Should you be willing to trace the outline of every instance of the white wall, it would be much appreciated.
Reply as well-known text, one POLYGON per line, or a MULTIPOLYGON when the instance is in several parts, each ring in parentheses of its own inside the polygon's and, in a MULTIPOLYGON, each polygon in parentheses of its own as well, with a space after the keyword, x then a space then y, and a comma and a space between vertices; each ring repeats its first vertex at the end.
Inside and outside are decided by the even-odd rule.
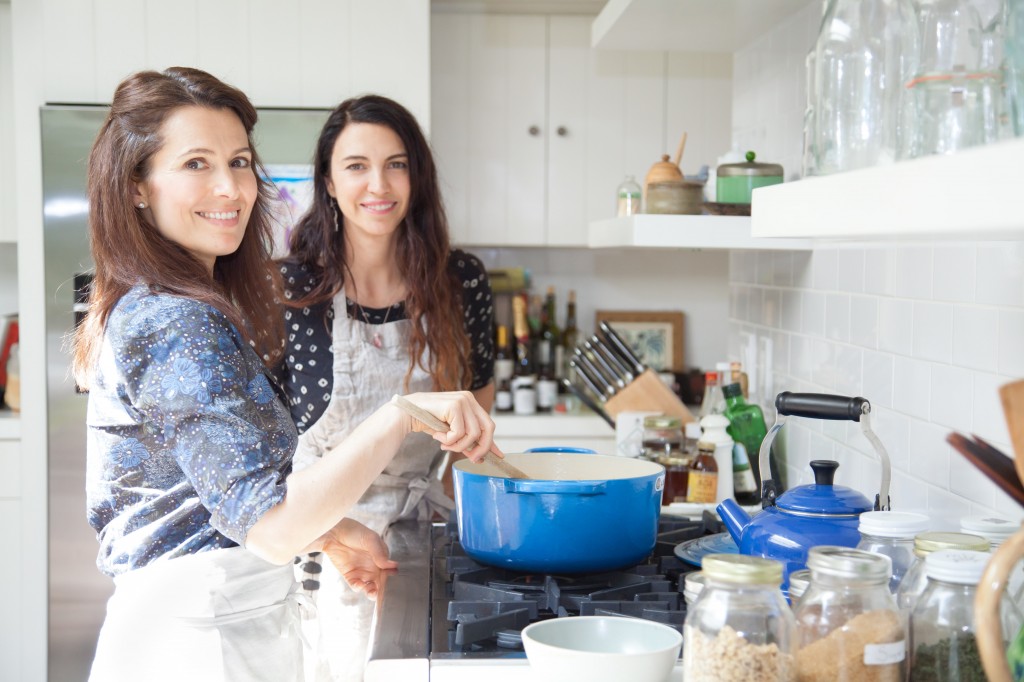
MULTIPOLYGON (((924 510, 952 528, 961 516, 984 513, 1020 520, 1022 509, 944 441, 950 431, 978 434, 1009 455, 1012 451, 996 388, 1024 374, 1024 242, 936 242, 820 245, 812 254, 734 252, 730 258, 729 346, 738 354, 745 333, 773 340, 774 391, 791 390, 863 395, 873 404, 879 434, 892 456, 894 470, 891 497, 895 508, 924 510)), ((803 58, 815 40, 821 6, 816 2, 735 55, 733 135, 740 149, 756 148, 761 159, 782 162, 789 181, 798 170, 804 97, 803 58)), ((795 420, 786 425, 789 484, 811 482, 809 459, 834 458, 841 462, 836 481, 865 492, 877 490, 880 470, 856 424, 795 420)))

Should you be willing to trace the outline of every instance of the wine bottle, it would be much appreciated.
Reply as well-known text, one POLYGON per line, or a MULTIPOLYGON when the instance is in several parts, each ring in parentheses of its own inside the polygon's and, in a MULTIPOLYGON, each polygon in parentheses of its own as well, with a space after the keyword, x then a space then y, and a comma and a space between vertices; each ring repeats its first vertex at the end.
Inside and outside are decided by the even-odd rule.
POLYGON ((502 379, 511 379, 515 362, 512 347, 509 341, 508 327, 503 324, 497 325, 496 338, 494 372, 495 385, 500 385, 502 379))
POLYGON ((513 297, 513 331, 515 338, 515 356, 514 375, 511 384, 514 411, 518 414, 533 414, 536 410, 536 395, 533 350, 531 344, 530 326, 527 317, 527 301, 526 294, 513 297))
POLYGON ((569 290, 568 294, 565 326, 562 331, 562 339, 561 344, 563 352, 561 376, 573 381, 573 371, 569 366, 568 361, 573 357, 575 349, 577 345, 579 333, 577 328, 576 315, 576 299, 574 290, 569 290))

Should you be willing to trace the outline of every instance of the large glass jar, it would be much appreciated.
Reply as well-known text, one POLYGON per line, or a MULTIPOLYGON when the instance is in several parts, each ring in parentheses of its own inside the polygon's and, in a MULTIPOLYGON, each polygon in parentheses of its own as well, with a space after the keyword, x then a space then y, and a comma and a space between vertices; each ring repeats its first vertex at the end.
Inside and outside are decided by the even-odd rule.
POLYGON ((810 583, 796 610, 798 641, 798 681, 803 682, 853 682, 863 680, 882 682, 903 682, 905 673, 905 644, 904 627, 888 585, 891 570, 889 557, 851 548, 834 546, 816 546, 808 551, 807 567, 811 572, 810 583))
POLYGON ((917 535, 914 540, 914 549, 915 559, 901 581, 896 594, 899 608, 907 618, 912 613, 917 600, 925 588, 927 581, 925 570, 925 562, 927 555, 935 551, 949 549, 988 552, 991 546, 987 539, 973 534, 942 532, 926 532, 917 535))
POLYGON ((862 538, 856 548, 888 556, 892 563, 892 574, 889 584, 890 591, 895 593, 903 576, 912 564, 914 559, 913 549, 915 536, 929 529, 930 520, 926 515, 910 512, 873 511, 860 514, 858 528, 862 538))
POLYGON ((795 633, 793 615, 780 590, 783 568, 780 562, 764 558, 730 554, 705 556, 702 563, 705 586, 689 611, 684 624, 683 677, 687 682, 711 682, 757 680, 761 682, 780 682, 795 679, 795 665, 793 654, 795 633))
POLYGON ((925 564, 927 579, 925 590, 919 598, 910 619, 910 682, 984 682, 986 678, 983 671, 975 633, 974 601, 977 587, 990 555, 980 552, 953 550, 938 550, 928 555, 925 564))

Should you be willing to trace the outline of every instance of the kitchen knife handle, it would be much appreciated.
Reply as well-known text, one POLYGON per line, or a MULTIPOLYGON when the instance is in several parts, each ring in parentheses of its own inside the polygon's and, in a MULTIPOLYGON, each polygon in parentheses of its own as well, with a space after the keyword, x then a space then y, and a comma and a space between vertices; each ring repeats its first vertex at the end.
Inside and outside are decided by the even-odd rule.
POLYGON ((775 404, 778 414, 828 420, 847 420, 859 422, 863 414, 870 411, 870 404, 866 399, 859 397, 850 397, 828 394, 781 392, 776 399, 775 404))
POLYGON ((600 389, 597 393, 604 401, 616 394, 616 389, 614 385, 608 381, 603 373, 585 353, 578 347, 574 350, 576 364, 583 374, 589 378, 600 389))
POLYGON ((591 338, 591 343, 596 352, 607 360, 612 367, 616 375, 622 378, 624 384, 628 384, 632 382, 634 377, 629 366, 611 349, 606 344, 596 333, 591 338))
POLYGON ((573 359, 568 362, 570 368, 575 369, 587 387, 594 395, 599 397, 602 401, 605 400, 605 396, 601 389, 590 375, 581 368, 573 359))
POLYGON ((625 388, 625 383, 621 377, 617 376, 615 370, 593 344, 589 340, 584 342, 584 348, 591 353, 596 360, 595 367, 599 367, 609 381, 620 389, 625 388))
MULTIPOLYGON (((609 416, 607 412, 603 409, 589 396, 566 378, 562 378, 563 385, 585 405, 599 416, 614 429, 615 427, 615 421, 609 416)), ((569 362, 570 367, 575 367, 575 363, 572 361, 569 362)))
POLYGON ((620 355, 625 360, 633 367, 635 376, 639 376, 647 369, 643 362, 637 356, 630 346, 617 334, 608 322, 602 320, 599 324, 601 329, 609 340, 612 346, 620 355))

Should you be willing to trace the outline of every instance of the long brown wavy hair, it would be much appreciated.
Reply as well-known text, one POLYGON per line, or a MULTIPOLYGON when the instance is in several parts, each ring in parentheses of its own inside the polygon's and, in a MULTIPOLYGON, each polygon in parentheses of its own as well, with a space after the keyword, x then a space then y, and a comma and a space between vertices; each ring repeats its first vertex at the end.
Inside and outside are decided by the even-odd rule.
POLYGON ((155 290, 203 301, 218 309, 253 343, 266 364, 275 364, 282 350, 283 328, 279 304, 279 274, 271 265, 271 188, 261 177, 261 165, 251 138, 258 114, 245 94, 201 70, 174 66, 162 72, 144 71, 130 76, 117 86, 111 109, 93 145, 88 162, 87 184, 90 244, 96 271, 90 289, 89 313, 75 333, 72 369, 79 385, 87 388, 111 309, 135 285, 143 282, 155 290), (234 111, 246 130, 258 187, 257 197, 240 246, 233 254, 217 257, 211 277, 205 266, 182 246, 160 234, 135 207, 132 199, 135 185, 148 177, 152 157, 162 148, 161 127, 176 109, 193 106, 234 111))
POLYGON ((472 379, 470 360, 471 342, 464 328, 460 283, 448 267, 450 243, 447 221, 438 184, 436 167, 428 144, 414 116, 402 105, 384 96, 367 95, 345 100, 331 113, 320 134, 314 156, 314 193, 312 205, 291 234, 289 262, 306 265, 313 274, 314 286, 308 295, 285 302, 297 308, 330 301, 342 287, 349 265, 345 259, 345 227, 343 217, 337 214, 327 188, 332 154, 337 138, 349 123, 385 125, 399 136, 408 155, 411 190, 408 212, 397 231, 395 259, 408 285, 405 309, 412 326, 408 347, 411 360, 405 379, 406 388, 412 372, 425 349, 430 349, 430 367, 423 367, 433 378, 435 390, 453 390, 470 387, 472 379))

